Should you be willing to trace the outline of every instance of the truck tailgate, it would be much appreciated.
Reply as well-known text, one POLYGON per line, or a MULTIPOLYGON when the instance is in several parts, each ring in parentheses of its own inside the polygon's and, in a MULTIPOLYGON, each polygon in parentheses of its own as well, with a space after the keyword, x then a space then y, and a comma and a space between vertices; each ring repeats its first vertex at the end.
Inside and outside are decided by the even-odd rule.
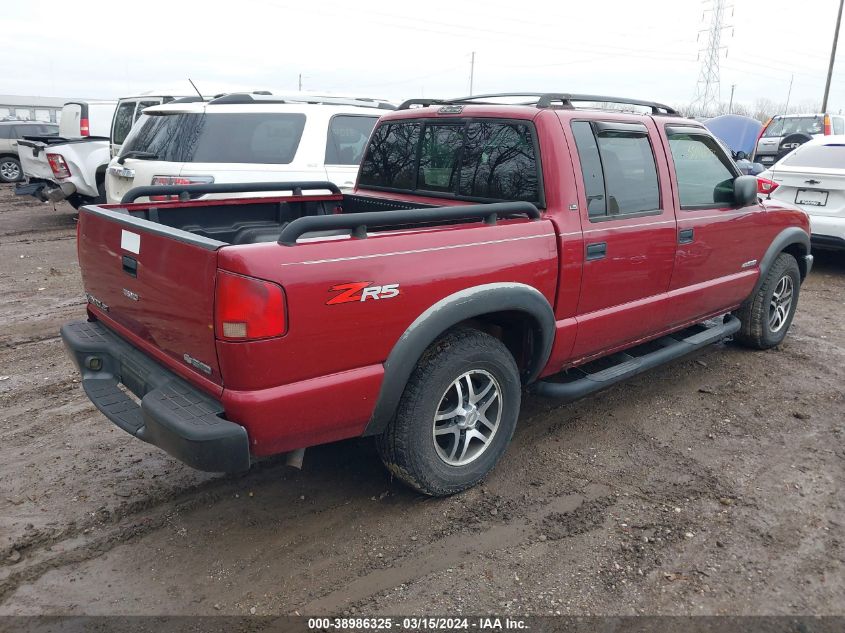
POLYGON ((19 140, 18 147, 19 158, 23 172, 28 176, 48 180, 53 180, 54 176, 46 156, 48 144, 38 141, 19 140))
POLYGON ((213 319, 215 281, 217 264, 217 249, 225 244, 113 211, 96 207, 84 207, 80 210, 79 223, 78 254, 85 290, 94 313, 127 329, 151 349, 164 353, 173 368, 191 372, 218 385, 222 384, 216 352, 213 319))

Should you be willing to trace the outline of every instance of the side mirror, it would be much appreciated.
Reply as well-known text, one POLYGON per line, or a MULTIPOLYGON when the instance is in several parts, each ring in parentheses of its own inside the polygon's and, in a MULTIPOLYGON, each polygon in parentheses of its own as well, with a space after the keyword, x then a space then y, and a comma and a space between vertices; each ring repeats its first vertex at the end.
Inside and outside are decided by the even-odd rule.
POLYGON ((757 194, 758 188, 756 176, 750 175, 738 176, 734 181, 734 202, 737 207, 743 207, 755 204, 757 203, 757 194))
POLYGON ((737 152, 736 151, 735 158, 737 160, 744 160, 748 158, 747 154, 743 151, 741 150, 737 152))

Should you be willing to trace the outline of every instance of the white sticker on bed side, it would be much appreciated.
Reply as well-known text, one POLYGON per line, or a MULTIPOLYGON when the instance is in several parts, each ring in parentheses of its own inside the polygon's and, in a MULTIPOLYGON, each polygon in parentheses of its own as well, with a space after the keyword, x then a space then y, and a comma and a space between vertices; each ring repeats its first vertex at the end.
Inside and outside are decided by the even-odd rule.
POLYGON ((132 253, 139 254, 140 250, 140 235, 126 230, 122 230, 121 235, 121 248, 132 253))

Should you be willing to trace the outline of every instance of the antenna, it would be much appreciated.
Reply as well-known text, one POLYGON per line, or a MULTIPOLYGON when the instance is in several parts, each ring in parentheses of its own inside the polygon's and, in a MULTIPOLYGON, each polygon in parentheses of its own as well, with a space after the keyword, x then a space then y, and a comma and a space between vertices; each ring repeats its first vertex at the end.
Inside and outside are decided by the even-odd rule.
POLYGON ((707 42, 705 47, 699 51, 701 62, 701 67, 694 98, 690 106, 691 110, 705 116, 718 110, 720 101, 720 67, 719 56, 721 50, 728 50, 721 45, 722 31, 733 26, 723 24, 724 19, 727 9, 733 10, 733 6, 727 6, 727 0, 708 0, 709 8, 704 9, 703 20, 710 11, 710 18, 708 28, 699 31, 699 37, 702 32, 707 32, 707 42))
POLYGON ((188 80, 191 85, 197 93, 201 99, 205 99, 204 98, 202 94, 198 89, 190 77, 188 80))

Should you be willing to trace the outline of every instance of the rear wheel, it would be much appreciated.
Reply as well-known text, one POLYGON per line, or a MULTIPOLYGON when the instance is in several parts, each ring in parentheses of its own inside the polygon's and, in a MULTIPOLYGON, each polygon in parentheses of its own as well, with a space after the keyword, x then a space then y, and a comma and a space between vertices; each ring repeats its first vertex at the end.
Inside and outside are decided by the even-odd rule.
POLYGON ((2 157, 0 160, 0 182, 7 183, 18 182, 21 178, 23 174, 20 163, 17 159, 10 157, 2 157))
POLYGON ((474 485, 492 470, 508 445, 514 430, 520 407, 521 387, 518 369, 512 355, 498 339, 476 330, 460 329, 447 334, 434 343, 420 360, 407 385, 394 419, 378 441, 379 452, 387 468, 409 486, 425 494, 439 496, 454 494, 474 485))
POLYGON ((741 344, 758 349, 767 349, 779 345, 785 337, 793 319, 797 305, 800 289, 800 270, 794 257, 787 253, 781 253, 771 266, 762 285, 758 291, 737 314, 742 324, 740 331, 735 337, 741 344))

